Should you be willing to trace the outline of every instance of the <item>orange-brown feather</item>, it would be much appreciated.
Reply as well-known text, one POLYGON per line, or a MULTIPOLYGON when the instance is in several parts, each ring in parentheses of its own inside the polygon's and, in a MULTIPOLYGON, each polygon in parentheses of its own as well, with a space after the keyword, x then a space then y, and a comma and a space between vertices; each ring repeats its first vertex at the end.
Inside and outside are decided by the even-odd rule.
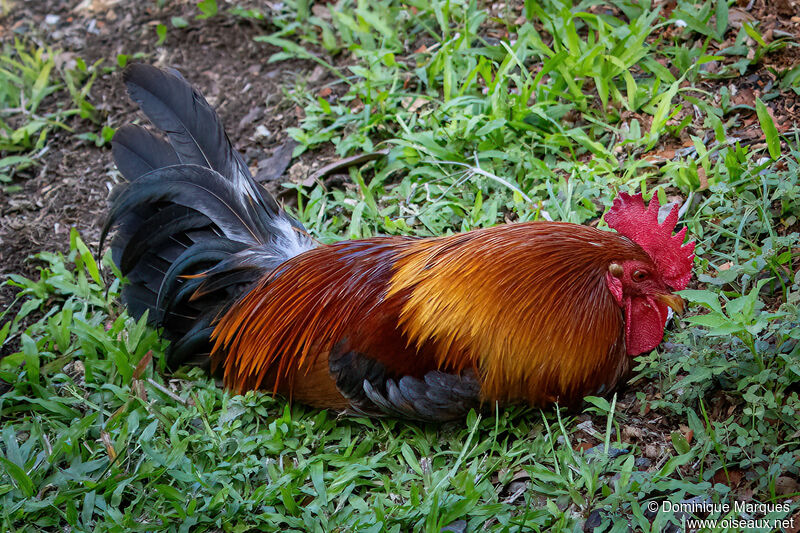
POLYGON ((624 259, 647 259, 643 250, 629 240, 612 233, 588 227, 559 223, 526 223, 496 227, 420 243, 407 249, 399 257, 388 297, 405 290, 411 292, 400 315, 400 323, 405 333, 417 347, 435 343, 437 365, 460 369, 477 365, 482 379, 482 393, 485 399, 505 401, 523 400, 540 405, 556 399, 569 403, 588 393, 613 386, 628 366, 624 348, 623 315, 606 286, 605 275, 610 263, 624 259))
POLYGON ((370 350, 379 349, 378 358, 399 375, 406 373, 419 374, 414 368, 416 364, 402 341, 397 340, 396 319, 390 320, 394 303, 384 301, 396 254, 414 241, 406 238, 383 238, 370 240, 344 242, 317 248, 293 258, 268 275, 251 291, 236 303, 219 321, 211 338, 215 341, 212 364, 223 366, 226 385, 237 391, 263 387, 287 394, 300 394, 297 385, 316 364, 319 357, 326 359, 334 344, 346 341, 349 349, 370 350))
POLYGON ((593 228, 559 223, 525 223, 495 227, 434 239, 381 238, 344 242, 311 250, 288 261, 266 277, 223 316, 214 332, 213 364, 223 366, 226 385, 236 390, 267 388, 305 400, 323 377, 328 355, 334 345, 356 351, 383 363, 390 374, 420 376, 433 368, 457 372, 473 367, 481 378, 483 399, 505 401, 523 400, 539 405, 558 399, 566 404, 604 387, 612 387, 629 366, 624 346, 623 315, 604 283, 609 263, 626 259, 648 259, 643 250, 626 238, 593 228))
MULTIPOLYGON (((331 378, 328 363, 328 353, 321 353, 303 372, 301 378, 293 380, 291 392, 285 383, 277 392, 292 396, 305 404, 313 407, 343 410, 349 407, 350 403, 341 393, 331 378)), ((267 384, 275 382, 277 375, 277 368, 273 367, 265 376, 263 382, 267 384)))

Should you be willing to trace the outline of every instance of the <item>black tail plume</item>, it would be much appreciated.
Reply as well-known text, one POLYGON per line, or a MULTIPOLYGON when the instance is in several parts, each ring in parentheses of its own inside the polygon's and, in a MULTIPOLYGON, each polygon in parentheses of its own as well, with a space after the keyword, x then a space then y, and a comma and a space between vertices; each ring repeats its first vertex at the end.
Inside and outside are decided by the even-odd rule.
POLYGON ((123 299, 131 314, 138 318, 148 311, 150 323, 164 328, 165 336, 172 341, 167 361, 173 366, 186 362, 205 364, 210 347, 208 341, 214 319, 248 287, 286 260, 314 246, 302 225, 284 212, 270 195, 256 183, 242 157, 232 146, 216 113, 200 93, 175 70, 163 70, 143 64, 132 64, 124 70, 123 77, 130 96, 163 135, 135 125, 120 127, 111 142, 116 165, 127 181, 112 192, 110 212, 103 230, 101 245, 110 229, 117 230, 111 244, 113 260, 130 282, 123 289, 123 299))

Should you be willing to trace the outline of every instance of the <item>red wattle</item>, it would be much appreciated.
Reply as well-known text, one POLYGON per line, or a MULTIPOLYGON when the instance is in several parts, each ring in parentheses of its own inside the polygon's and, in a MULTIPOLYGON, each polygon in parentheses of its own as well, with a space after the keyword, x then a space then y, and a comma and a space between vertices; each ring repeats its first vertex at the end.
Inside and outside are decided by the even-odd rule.
POLYGON ((663 340, 664 328, 668 315, 668 307, 649 298, 640 298, 627 298, 625 302, 625 324, 626 350, 629 355, 636 355, 652 351, 663 340))

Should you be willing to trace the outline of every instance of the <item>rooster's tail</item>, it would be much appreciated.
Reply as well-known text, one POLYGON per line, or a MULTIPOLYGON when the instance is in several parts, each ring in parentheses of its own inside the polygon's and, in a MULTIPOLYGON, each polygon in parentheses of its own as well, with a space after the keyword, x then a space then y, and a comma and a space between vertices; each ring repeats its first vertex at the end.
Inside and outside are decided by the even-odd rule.
POLYGON ((150 323, 164 328, 165 336, 172 341, 167 362, 173 366, 186 362, 207 362, 208 342, 215 318, 260 277, 288 259, 314 247, 301 224, 286 214, 271 196, 256 183, 240 154, 234 150, 216 113, 202 96, 175 70, 164 71, 148 65, 132 64, 122 74, 130 95, 156 127, 164 132, 165 136, 133 124, 119 129, 112 142, 116 165, 127 181, 112 193, 110 213, 103 231, 103 238, 111 227, 117 230, 111 246, 113 260, 130 283, 123 288, 123 299, 131 314, 138 318, 147 311, 150 323))

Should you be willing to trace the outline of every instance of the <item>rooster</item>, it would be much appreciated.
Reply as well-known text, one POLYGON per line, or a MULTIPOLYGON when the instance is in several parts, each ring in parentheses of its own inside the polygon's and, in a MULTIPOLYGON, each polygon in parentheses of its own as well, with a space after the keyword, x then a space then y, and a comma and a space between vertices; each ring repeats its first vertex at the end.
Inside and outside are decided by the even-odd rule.
POLYGON ((503 225, 437 238, 381 237, 319 245, 254 180, 241 155, 234 150, 214 109, 178 72, 133 63, 122 74, 130 96, 164 136, 134 124, 119 128, 112 142, 114 161, 127 182, 113 191, 103 237, 113 229, 112 259, 129 281, 121 293, 132 317, 145 315, 171 342, 166 359, 171 367, 190 362, 210 367, 232 391, 267 390, 316 407, 431 421, 454 419, 481 405, 514 403, 575 405, 585 396, 612 391, 629 372, 633 356, 653 350, 662 340, 670 308, 681 313, 684 303, 674 292, 685 288, 692 274, 694 242, 684 244, 685 228, 673 235, 678 217, 676 205, 660 223, 655 196, 646 207, 641 195, 620 194, 604 217, 611 231, 562 222, 529 222, 503 225))

